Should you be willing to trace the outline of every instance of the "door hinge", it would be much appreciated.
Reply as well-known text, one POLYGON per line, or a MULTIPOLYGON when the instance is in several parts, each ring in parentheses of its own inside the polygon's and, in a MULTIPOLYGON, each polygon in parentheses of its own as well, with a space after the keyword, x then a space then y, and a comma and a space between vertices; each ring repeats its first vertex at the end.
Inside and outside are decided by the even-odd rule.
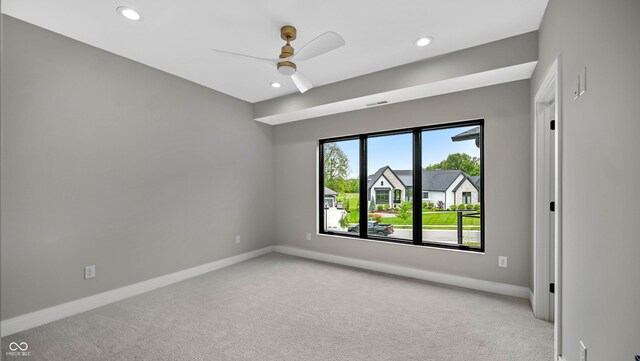
POLYGON ((551 130, 555 130, 555 120, 551 120, 550 123, 550 128, 551 130))
POLYGON ((550 283, 549 292, 553 294, 554 292, 555 294, 555 285, 554 283, 550 283))
POLYGON ((550 202, 550 210, 551 212, 555 212, 555 202, 550 202))

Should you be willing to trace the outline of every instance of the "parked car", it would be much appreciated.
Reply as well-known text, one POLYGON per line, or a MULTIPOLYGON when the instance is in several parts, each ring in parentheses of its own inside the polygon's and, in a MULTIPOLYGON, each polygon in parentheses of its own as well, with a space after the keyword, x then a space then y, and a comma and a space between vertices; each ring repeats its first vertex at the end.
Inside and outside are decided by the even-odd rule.
MULTIPOLYGON (((387 236, 394 233, 393 224, 379 224, 374 221, 367 221, 367 234, 373 234, 383 236, 387 236)), ((355 233, 360 233, 359 226, 358 225, 348 227, 348 232, 355 233)))

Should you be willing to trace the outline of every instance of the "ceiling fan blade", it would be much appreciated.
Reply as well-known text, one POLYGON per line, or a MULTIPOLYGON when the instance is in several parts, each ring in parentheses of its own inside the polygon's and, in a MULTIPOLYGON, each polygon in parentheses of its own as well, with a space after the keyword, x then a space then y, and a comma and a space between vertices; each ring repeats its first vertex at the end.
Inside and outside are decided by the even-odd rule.
POLYGON ((309 79, 299 72, 297 72, 290 76, 292 80, 300 92, 300 93, 304 93, 308 90, 314 87, 313 86, 313 85, 309 79))
POLYGON ((227 51, 215 49, 211 49, 215 52, 227 55, 235 56, 257 61, 264 62, 270 64, 276 64, 281 61, 283 60, 281 59, 273 59, 258 57, 242 54, 227 51))
POLYGON ((307 60, 326 53, 345 45, 345 40, 335 32, 329 31, 306 43, 298 52, 293 55, 291 60, 295 60, 300 61, 307 60))

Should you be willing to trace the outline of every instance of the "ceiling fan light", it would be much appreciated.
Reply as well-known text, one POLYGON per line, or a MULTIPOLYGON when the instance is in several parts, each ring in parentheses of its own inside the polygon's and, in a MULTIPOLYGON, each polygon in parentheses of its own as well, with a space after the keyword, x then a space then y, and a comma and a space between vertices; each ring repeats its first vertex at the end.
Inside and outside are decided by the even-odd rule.
POLYGON ((290 76, 294 74, 295 74, 296 70, 295 68, 288 65, 279 65, 278 68, 279 73, 286 76, 290 76))

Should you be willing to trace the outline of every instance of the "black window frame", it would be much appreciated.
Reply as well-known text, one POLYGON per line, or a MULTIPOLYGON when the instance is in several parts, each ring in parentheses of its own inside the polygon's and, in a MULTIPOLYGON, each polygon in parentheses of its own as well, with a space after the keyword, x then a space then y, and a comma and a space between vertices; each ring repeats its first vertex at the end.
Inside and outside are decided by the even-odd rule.
MULTIPOLYGON (((386 131, 375 132, 339 137, 319 139, 319 158, 318 189, 319 199, 324 200, 324 161, 323 144, 351 140, 359 140, 359 179, 360 183, 359 192, 360 209, 359 220, 359 234, 352 234, 324 230, 324 201, 319 202, 319 234, 332 235, 344 237, 404 244, 426 247, 441 248, 485 253, 486 249, 485 234, 485 214, 484 210, 486 207, 484 191, 484 119, 469 120, 386 131), (368 181, 367 156, 367 139, 373 137, 413 133, 413 194, 422 194, 422 171, 414 171, 422 169, 422 132, 427 131, 467 126, 480 126, 479 138, 480 164, 480 186, 478 198, 482 203, 480 210, 480 247, 472 247, 461 244, 454 245, 422 241, 422 217, 421 212, 413 212, 413 240, 397 239, 373 235, 367 233, 368 212, 369 202, 367 185, 368 181)), ((413 209, 422 209, 422 197, 413 197, 413 209)))

